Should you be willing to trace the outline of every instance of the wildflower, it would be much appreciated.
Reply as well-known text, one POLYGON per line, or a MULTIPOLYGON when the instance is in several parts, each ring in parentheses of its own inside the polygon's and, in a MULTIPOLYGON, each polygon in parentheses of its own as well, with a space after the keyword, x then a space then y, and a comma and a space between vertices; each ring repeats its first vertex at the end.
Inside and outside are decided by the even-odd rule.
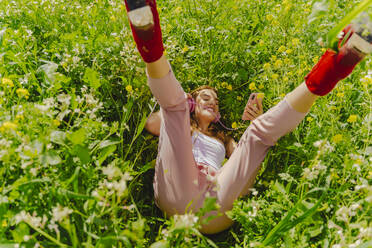
POLYGON ((264 69, 266 70, 270 69, 271 65, 270 67, 270 63, 265 63, 263 66, 264 69))
POLYGON ((231 92, 232 88, 232 85, 227 85, 226 89, 230 90, 231 92))
POLYGON ((351 123, 356 122, 357 118, 357 116, 355 115, 350 115, 348 119, 347 118, 347 122, 351 123))
POLYGON ((225 88, 229 85, 225 82, 222 82, 221 85, 221 87, 225 88))
POLYGON ((283 63, 282 60, 278 59, 279 60, 276 60, 274 65, 276 66, 274 67, 278 67, 277 68, 281 66, 282 66, 283 63))
POLYGON ((339 92, 335 95, 340 98, 344 97, 344 93, 340 92, 339 92))
POLYGON ((321 48, 321 52, 323 53, 326 52, 327 49, 325 48, 321 48))
POLYGON ((2 78, 2 84, 5 86, 13 87, 14 85, 12 80, 8 78, 2 78))
POLYGON ((284 82, 288 82, 289 80, 289 79, 286 75, 283 79, 284 82))
POLYGON ((175 14, 179 14, 181 12, 182 8, 180 6, 175 9, 175 14))
POLYGON ((61 207, 58 203, 57 207, 52 208, 52 220, 56 222, 62 221, 64 219, 68 217, 68 215, 72 213, 74 211, 66 207, 61 207))
POLYGON ((286 52, 286 54, 290 54, 294 51, 292 49, 288 49, 284 52, 286 52))
POLYGON ((186 214, 182 215, 174 215, 174 225, 175 229, 187 229, 192 228, 197 221, 198 221, 198 217, 193 214, 186 214))
POLYGON ((286 47, 282 45, 282 46, 279 47, 278 52, 280 53, 285 51, 286 47))
POLYGON ((266 14, 266 18, 268 21, 272 21, 274 18, 274 16, 272 14, 268 14, 267 16, 266 14))
POLYGON ((309 117, 306 118, 307 121, 310 122, 314 119, 313 118, 309 116, 309 117))
POLYGON ((237 128, 237 123, 235 122, 232 123, 232 127, 233 129, 237 128))
POLYGON ((343 137, 342 134, 338 134, 332 137, 332 142, 337 144, 338 143, 341 141, 342 141, 343 137))
POLYGON ((167 50, 164 50, 163 53, 165 55, 169 54, 168 53, 167 50))
POLYGON ((262 40, 260 40, 259 43, 260 46, 263 46, 264 45, 264 41, 262 40))
POLYGON ((60 125, 60 121, 56 119, 55 118, 52 122, 54 125, 58 127, 60 125))
POLYGON ((189 48, 186 44, 182 50, 182 53, 186 53, 189 49, 189 48))
POLYGON ((9 129, 15 130, 17 128, 17 124, 14 123, 9 121, 5 121, 0 128, 3 130, 11 130, 9 129))
POLYGON ((128 93, 130 93, 134 90, 133 89, 131 85, 127 85, 126 88, 125 88, 128 93))
POLYGON ((107 167, 103 167, 102 170, 103 174, 107 175, 110 180, 114 178, 115 177, 120 176, 122 175, 121 170, 117 167, 111 164, 110 163, 107 167))
POLYGON ((242 97, 241 96, 237 96, 237 100, 240 101, 242 100, 242 97))
POLYGON ((272 73, 272 78, 275 80, 279 78, 279 75, 275 73, 273 75, 272 73))
POLYGON ((20 88, 16 90, 16 92, 18 96, 18 97, 22 98, 20 97, 25 97, 23 98, 28 99, 29 97, 29 93, 27 89, 20 88))
POLYGON ((3 220, 2 225, 3 228, 7 227, 7 221, 5 220, 3 220))
POLYGON ((262 85, 261 83, 258 87, 259 89, 263 89, 264 87, 263 83, 262 85))
POLYGON ((249 89, 253 91, 254 90, 256 89, 256 86, 254 82, 253 82, 249 84, 249 89))
POLYGON ((297 46, 299 45, 299 39, 298 38, 294 38, 293 40, 292 38, 292 45, 296 47, 297 46))
POLYGON ((316 56, 312 59, 313 63, 317 63, 319 59, 319 58, 320 57, 316 56))

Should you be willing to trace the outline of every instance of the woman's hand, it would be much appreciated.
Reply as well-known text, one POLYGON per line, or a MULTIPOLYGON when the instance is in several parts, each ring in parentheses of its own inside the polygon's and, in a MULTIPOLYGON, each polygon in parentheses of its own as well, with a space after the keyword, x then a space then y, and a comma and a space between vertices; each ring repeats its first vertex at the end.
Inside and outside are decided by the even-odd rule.
POLYGON ((242 116, 242 120, 248 120, 252 121, 262 114, 263 114, 263 108, 262 103, 264 95, 263 93, 252 93, 250 96, 248 101, 245 107, 244 112, 242 116))

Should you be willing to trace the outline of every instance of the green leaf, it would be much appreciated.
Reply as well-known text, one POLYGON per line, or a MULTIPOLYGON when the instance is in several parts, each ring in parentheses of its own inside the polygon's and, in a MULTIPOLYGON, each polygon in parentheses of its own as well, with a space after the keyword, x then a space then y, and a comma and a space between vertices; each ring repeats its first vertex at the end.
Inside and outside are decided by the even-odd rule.
POLYGON ((107 157, 111 155, 116 149, 117 148, 116 145, 112 145, 110 146, 109 146, 104 149, 103 150, 98 158, 99 164, 100 165, 105 161, 107 157))
POLYGON ((83 81, 89 84, 92 88, 97 89, 101 86, 101 82, 100 81, 98 72, 90 68, 86 68, 85 73, 83 79, 83 81))
POLYGON ((30 230, 27 224, 26 224, 22 222, 22 223, 19 224, 15 230, 11 231, 13 238, 15 242, 20 243, 24 241, 24 237, 25 235, 29 235, 30 230))
POLYGON ((52 131, 50 135, 50 141, 57 144, 61 144, 61 145, 65 143, 66 135, 66 133, 61 131, 52 131))
POLYGON ((73 154, 76 155, 80 159, 83 164, 86 164, 90 162, 91 160, 90 154, 89 150, 85 147, 80 145, 75 145, 73 150, 73 154))
POLYGON ((83 143, 85 139, 85 129, 81 128, 83 129, 80 129, 70 134, 68 134, 68 139, 74 144, 83 144, 83 143))
POLYGON ((50 165, 56 165, 60 163, 62 162, 60 161, 62 161, 60 157, 57 153, 56 151, 48 151, 46 154, 46 162, 50 165))
POLYGON ((168 248, 169 246, 168 242, 164 240, 161 240, 156 242, 152 244, 151 244, 150 248, 168 248))

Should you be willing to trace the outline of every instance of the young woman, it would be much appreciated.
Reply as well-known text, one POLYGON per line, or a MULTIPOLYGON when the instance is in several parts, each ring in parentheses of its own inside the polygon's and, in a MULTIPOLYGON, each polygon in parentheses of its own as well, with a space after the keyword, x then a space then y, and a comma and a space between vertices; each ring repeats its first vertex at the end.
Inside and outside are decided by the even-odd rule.
MULTIPOLYGON (((153 184, 156 204, 168 216, 190 212, 196 212, 201 208, 206 197, 215 197, 220 207, 218 211, 210 212, 205 217, 215 215, 214 219, 201 226, 201 232, 208 234, 217 233, 231 226, 232 220, 225 215, 226 211, 232 209, 233 203, 238 197, 249 193, 262 162, 269 149, 282 136, 294 129, 302 120, 311 107, 318 96, 323 96, 332 90, 338 81, 348 76, 359 61, 363 58, 363 54, 357 54, 357 60, 346 63, 343 53, 338 54, 329 50, 324 54, 318 63, 306 77, 305 82, 300 85, 275 106, 261 116, 262 106, 258 98, 249 102, 242 119, 253 120, 242 136, 237 145, 232 138, 226 136, 214 127, 214 122, 218 113, 219 106, 217 92, 214 88, 206 86, 197 89, 191 94, 186 94, 175 77, 171 67, 163 53, 163 46, 158 14, 155 0, 146 0, 147 7, 153 15, 153 24, 141 29, 134 22, 129 12, 130 23, 135 42, 140 53, 146 64, 148 84, 152 93, 160 105, 160 111, 151 115, 147 121, 146 128, 152 134, 159 135, 159 143, 153 184), (196 102, 195 110, 190 114, 191 105, 188 100, 191 96, 196 102), (229 157, 228 161, 221 167, 225 156, 229 157), (257 103, 257 109, 253 104, 257 103)), ((125 1, 128 11, 134 9, 125 1)))

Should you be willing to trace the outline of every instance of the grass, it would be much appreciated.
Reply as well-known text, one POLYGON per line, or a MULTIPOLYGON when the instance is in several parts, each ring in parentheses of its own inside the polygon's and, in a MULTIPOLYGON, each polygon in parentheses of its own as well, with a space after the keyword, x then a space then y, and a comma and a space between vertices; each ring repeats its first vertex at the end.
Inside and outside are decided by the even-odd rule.
MULTIPOLYGON (((371 55, 358 65, 351 76, 341 82, 332 93, 319 99, 305 119, 295 131, 279 140, 266 157, 251 196, 236 200, 230 215, 236 222, 233 227, 217 235, 204 236, 199 233, 192 214, 166 219, 154 204, 152 184, 158 140, 142 129, 154 101, 147 86, 143 63, 132 39, 123 2, 102 0, 90 1, 48 1, 2 0, 0 5, 0 247, 7 247, 150 247, 310 247, 369 247, 372 236, 371 215, 372 187, 371 152, 371 101, 371 55)), ((282 99, 284 95, 301 83, 324 51, 321 40, 359 1, 337 1, 329 12, 309 24, 306 19, 312 13, 312 2, 303 0, 265 1, 256 0, 246 1, 163 1, 157 0, 166 51, 177 77, 186 91, 206 83, 218 88, 223 122, 231 126, 234 122, 240 129, 232 134, 237 141, 248 125, 239 121, 250 92, 265 92, 264 106, 265 111, 282 99)), ((205 209, 213 207, 212 200, 205 209)))

